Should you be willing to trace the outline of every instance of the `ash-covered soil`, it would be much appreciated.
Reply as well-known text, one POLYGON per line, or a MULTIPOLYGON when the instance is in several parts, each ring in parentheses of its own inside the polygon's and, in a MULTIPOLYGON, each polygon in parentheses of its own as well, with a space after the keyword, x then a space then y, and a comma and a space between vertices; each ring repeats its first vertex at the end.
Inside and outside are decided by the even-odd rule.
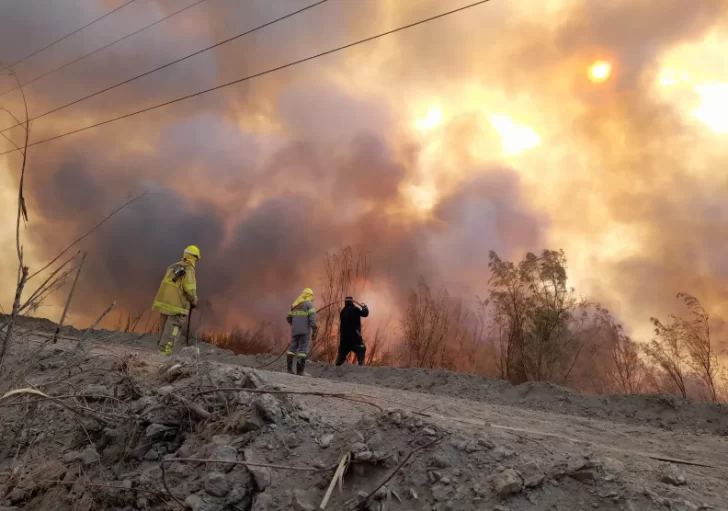
MULTIPOLYGON (((530 382, 515 386, 506 381, 471 374, 439 370, 411 368, 344 366, 338 370, 332 364, 309 362, 306 370, 314 377, 367 385, 373 385, 508 406, 514 406, 569 415, 653 426, 668 431, 686 431, 728 436, 728 405, 694 402, 671 395, 586 395, 571 389, 545 382, 530 382)), ((268 355, 244 356, 201 342, 199 346, 204 359, 273 371, 285 371, 285 358, 268 355)), ((66 335, 77 337, 84 335, 88 340, 114 344, 123 344, 143 349, 155 350, 156 336, 106 331, 82 332, 67 328, 66 335)), ((55 330, 55 324, 45 319, 24 318, 23 327, 30 330, 51 332, 55 330)))
MULTIPOLYGON (((10 361, 0 380, 0 395, 9 389, 24 389, 0 400, 0 510, 160 510, 164 509, 269 511, 319 509, 341 459, 348 461, 340 488, 335 484, 325 510, 414 510, 677 510, 728 509, 728 440, 695 419, 683 425, 682 416, 694 405, 664 406, 673 413, 668 419, 661 407, 630 417, 625 413, 600 416, 576 393, 546 386, 507 388, 503 382, 437 371, 406 371, 397 379, 396 369, 346 367, 341 376, 324 364, 311 364, 311 373, 327 378, 299 377, 240 366, 244 360, 208 346, 186 350, 170 359, 145 350, 154 339, 124 334, 69 332, 55 345, 46 342, 43 325, 25 323, 26 330, 12 347, 10 361), (489 387, 480 394, 455 391, 467 383, 489 387), (518 396, 512 403, 498 393, 518 396)), ((591 403, 607 410, 609 402, 591 403)))

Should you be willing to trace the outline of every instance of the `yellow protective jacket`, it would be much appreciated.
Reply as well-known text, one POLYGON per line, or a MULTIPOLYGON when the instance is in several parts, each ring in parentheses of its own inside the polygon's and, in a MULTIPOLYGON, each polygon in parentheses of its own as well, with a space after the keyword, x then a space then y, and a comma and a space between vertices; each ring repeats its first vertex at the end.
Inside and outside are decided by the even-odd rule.
POLYGON ((315 337, 318 330, 317 323, 316 310, 313 304, 314 296, 313 292, 310 288, 306 288, 298 298, 293 303, 286 319, 291 326, 291 331, 292 335, 309 335, 309 328, 315 337))
POLYGON ((178 314, 186 315, 189 314, 190 304, 197 305, 196 281, 195 272, 195 261, 193 257, 185 257, 184 259, 168 267, 153 304, 153 310, 169 315, 178 314), (174 278, 174 272, 179 269, 184 269, 184 275, 176 280, 174 278))

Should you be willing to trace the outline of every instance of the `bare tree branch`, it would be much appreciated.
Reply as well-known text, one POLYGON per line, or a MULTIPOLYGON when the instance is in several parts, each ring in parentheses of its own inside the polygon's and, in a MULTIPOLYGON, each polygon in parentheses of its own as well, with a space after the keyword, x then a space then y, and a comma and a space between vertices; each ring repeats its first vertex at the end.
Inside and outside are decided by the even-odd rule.
POLYGON ((30 306, 34 299, 41 294, 48 288, 52 287, 53 283, 51 281, 59 271, 69 264, 76 256, 80 254, 80 251, 75 253, 72 257, 68 259, 49 275, 47 278, 26 301, 23 305, 20 310, 21 312, 30 306))
MULTIPOLYGON (((0 372, 2 372, 5 359, 9 346, 12 341, 13 329, 15 323, 20 312, 20 302, 24 288, 29 278, 28 276, 29 268, 24 265, 23 256, 23 250, 20 240, 20 225, 21 217, 27 222, 28 216, 23 193, 24 179, 27 160, 30 129, 30 124, 27 101, 24 91, 20 85, 19 79, 12 69, 11 73, 15 78, 20 88, 25 110, 25 139, 22 154, 22 163, 18 189, 18 205, 16 221, 16 248, 18 260, 18 273, 16 289, 11 316, 7 324, 7 331, 2 345, 0 348, 0 372)), ((11 116, 13 115, 8 111, 11 116)))
POLYGON ((129 199, 119 206, 115 208, 103 219, 84 234, 75 240, 52 260, 42 268, 31 275, 30 274, 29 280, 45 270, 52 265, 67 252, 94 232, 105 223, 119 212, 147 195, 147 193, 145 192, 129 199))
POLYGON ((75 277, 73 282, 59 323, 54 334, 52 342, 55 344, 56 343, 61 330, 64 324, 69 307, 81 272, 86 258, 86 253, 84 252, 75 277))
POLYGON ((94 330, 107 314, 116 307, 116 301, 114 301, 90 326, 87 330, 94 330))
POLYGON ((15 142, 2 132, 0 132, 0 134, 18 150, 22 156, 25 156, 25 153, 23 149, 18 146, 15 142))
POLYGON ((6 108, 0 106, 0 110, 4 111, 9 115, 16 121, 17 125, 25 129, 24 123, 20 122, 15 115, 6 108))

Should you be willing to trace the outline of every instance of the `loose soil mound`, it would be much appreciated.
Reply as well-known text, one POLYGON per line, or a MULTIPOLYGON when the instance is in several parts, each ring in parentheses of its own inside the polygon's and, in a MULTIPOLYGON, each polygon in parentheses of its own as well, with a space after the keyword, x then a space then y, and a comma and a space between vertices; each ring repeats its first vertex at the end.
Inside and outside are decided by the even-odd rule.
POLYGON ((48 343, 29 341, 14 345, 9 369, 0 380, 0 391, 21 388, 0 402, 0 505, 2 510, 143 510, 188 509, 194 511, 312 511, 320 507, 342 458, 347 464, 340 489, 334 489, 325 509, 340 511, 427 510, 464 510, 531 511, 548 509, 574 511, 595 508, 607 510, 709 509, 693 502, 702 495, 714 507, 721 497, 692 481, 676 466, 665 465, 663 474, 645 463, 628 467, 614 459, 575 452, 570 445, 555 450, 506 432, 488 434, 422 418, 417 412, 395 409, 375 411, 377 405, 354 395, 319 395, 313 405, 299 389, 268 385, 254 369, 201 360, 193 347, 174 357, 142 356, 113 347, 82 349, 74 342, 48 343))
MULTIPOLYGON (((699 403, 669 395, 622 395, 592 396, 544 382, 530 382, 516 387, 505 381, 470 374, 447 371, 410 368, 344 366, 338 370, 333 365, 322 363, 308 363, 307 370, 312 376, 355 383, 428 393, 501 405, 520 407, 563 414, 654 426, 669 431, 686 431, 728 436, 728 404, 699 403)), ((266 370, 283 371, 285 362, 282 358, 270 365, 277 357, 268 355, 246 356, 237 354, 200 342, 201 355, 207 360, 252 367, 267 366, 266 370)), ((80 332, 72 329, 63 332, 70 336, 84 336, 90 341, 123 344, 144 349, 154 349, 157 336, 108 331, 80 332)), ((23 318, 21 325, 27 330, 53 332, 57 325, 45 319, 23 318)))
MULTIPOLYGON (((728 406, 724 404, 698 403, 669 395, 621 395, 591 396, 546 382, 531 382, 516 386, 504 381, 471 374, 447 371, 409 368, 342 366, 338 369, 330 364, 320 363, 309 363, 306 370, 316 377, 421 392, 494 404, 520 407, 563 414, 654 426, 668 431, 679 430, 728 436, 728 406)), ((269 356, 236 356, 231 352, 208 345, 202 348, 210 359, 253 367, 257 367, 271 362, 276 358, 269 356)), ((279 361, 266 369, 271 370, 283 370, 284 361, 279 361)))

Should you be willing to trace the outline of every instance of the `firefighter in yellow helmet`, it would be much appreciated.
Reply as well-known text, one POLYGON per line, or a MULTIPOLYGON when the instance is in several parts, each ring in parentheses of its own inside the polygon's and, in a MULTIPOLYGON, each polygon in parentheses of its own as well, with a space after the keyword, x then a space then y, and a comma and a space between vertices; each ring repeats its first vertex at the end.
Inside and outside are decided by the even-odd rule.
POLYGON ((198 303, 196 288, 195 265, 200 258, 200 252, 197 246, 191 245, 185 249, 181 260, 168 267, 165 274, 153 304, 153 310, 160 313, 160 337, 157 344, 161 354, 170 355, 190 312, 198 303))
POLYGON ((317 336, 318 328, 316 320, 316 311, 313 304, 314 298, 314 294, 311 288, 305 288, 300 295, 293 303, 290 310, 287 315, 287 320, 291 327, 291 343, 287 352, 287 369, 288 373, 293 374, 294 358, 296 361, 296 374, 301 375, 305 375, 305 364, 309 351, 311 339, 315 341, 317 336))

